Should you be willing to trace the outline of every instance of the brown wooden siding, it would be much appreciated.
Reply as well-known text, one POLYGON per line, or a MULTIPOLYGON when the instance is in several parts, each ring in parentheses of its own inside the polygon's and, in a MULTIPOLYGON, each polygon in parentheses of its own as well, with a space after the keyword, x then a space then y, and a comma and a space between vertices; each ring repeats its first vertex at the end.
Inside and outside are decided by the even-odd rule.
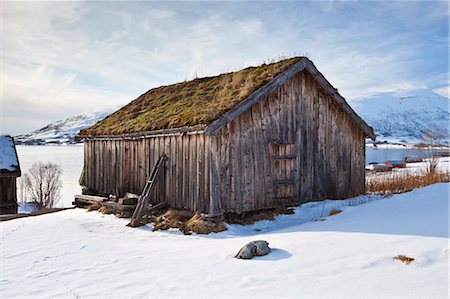
POLYGON ((135 139, 86 139, 84 147, 84 169, 80 184, 101 192, 122 196, 127 192, 140 194, 144 186, 146 177, 156 163, 158 157, 165 154, 168 158, 166 163, 165 184, 159 180, 152 197, 152 203, 158 203, 166 200, 171 207, 180 209, 195 210, 207 212, 209 208, 209 170, 208 157, 209 137, 203 134, 189 135, 188 134, 135 139))
POLYGON ((16 181, 16 177, 4 177, 0 179, 0 214, 12 214, 17 213, 17 200, 16 181))
POLYGON ((194 134, 144 137, 135 139, 97 138, 85 140, 85 166, 81 180, 82 185, 103 192, 121 196, 126 192, 140 193, 144 186, 146 176, 155 164, 159 156, 164 154, 168 157, 164 188, 162 183, 157 185, 153 198, 154 204, 166 200, 171 207, 212 213, 231 212, 239 213, 273 207, 277 205, 294 204, 327 198, 347 198, 364 192, 365 137, 360 128, 307 71, 302 71, 288 80, 259 102, 227 124, 216 135, 194 134))
POLYGON ((308 72, 303 71, 290 79, 261 101, 232 121, 211 138, 211 186, 213 202, 217 202, 217 211, 229 211, 238 213, 272 207, 279 204, 294 204, 327 198, 345 198, 364 193, 364 134, 360 129, 320 86, 308 72))

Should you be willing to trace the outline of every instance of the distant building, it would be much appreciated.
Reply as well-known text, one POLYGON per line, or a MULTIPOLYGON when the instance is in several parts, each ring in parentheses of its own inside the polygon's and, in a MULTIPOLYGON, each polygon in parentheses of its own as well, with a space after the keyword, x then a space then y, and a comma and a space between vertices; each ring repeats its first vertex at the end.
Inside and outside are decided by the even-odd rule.
POLYGON ((0 214, 13 214, 17 213, 17 197, 16 178, 21 176, 20 167, 14 142, 14 140, 11 136, 5 135, 0 135, 0 214))
POLYGON ((161 156, 167 157, 165 172, 151 196, 151 204, 166 202, 169 207, 193 211, 207 212, 214 215, 228 212, 240 214, 245 212, 271 208, 281 205, 291 206, 310 201, 328 198, 346 198, 365 193, 365 137, 375 138, 374 131, 350 107, 344 99, 306 57, 297 57, 270 64, 247 68, 239 71, 151 89, 138 98, 93 126, 81 131, 78 137, 84 139, 84 167, 79 184, 99 193, 122 196, 127 192, 142 193, 148 175, 161 156))

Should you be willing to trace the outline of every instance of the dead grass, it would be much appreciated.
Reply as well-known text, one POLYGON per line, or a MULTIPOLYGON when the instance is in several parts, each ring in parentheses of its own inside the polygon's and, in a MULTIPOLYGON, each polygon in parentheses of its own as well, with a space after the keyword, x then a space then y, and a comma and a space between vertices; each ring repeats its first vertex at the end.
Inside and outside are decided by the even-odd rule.
POLYGON ((185 221, 186 222, 195 215, 193 214, 195 213, 190 212, 172 209, 169 209, 160 215, 155 217, 154 220, 154 226, 153 230, 166 230, 172 228, 181 228, 181 227, 185 221))
POLYGON ((131 218, 132 214, 131 212, 119 212, 114 215, 118 218, 131 218))
POLYGON ((227 73, 212 77, 200 78, 189 81, 151 89, 124 107, 93 126, 80 131, 80 136, 90 136, 133 133, 156 130, 208 124, 246 98, 252 93, 272 80, 279 74, 300 60, 302 57, 295 57, 256 67, 251 67, 235 72, 227 73))
POLYGON ((181 225, 180 230, 186 234, 190 234, 190 232, 194 232, 200 234, 219 233, 217 232, 225 231, 227 228, 225 224, 222 220, 217 221, 213 221, 213 220, 206 217, 202 216, 202 214, 197 212, 195 215, 186 222, 181 225))
POLYGON ((89 212, 90 211, 98 210, 102 207, 102 203, 98 201, 94 203, 87 207, 87 211, 89 212))
POLYGON ((410 191, 417 188, 440 182, 450 182, 450 177, 449 173, 437 173, 417 174, 413 174, 406 172, 397 172, 379 176, 374 176, 366 178, 366 193, 385 194, 396 194, 410 191))
POLYGON ((256 221, 265 220, 274 220, 276 215, 285 214, 291 214, 295 213, 293 209, 289 209, 284 207, 276 207, 276 208, 257 211, 245 212, 240 214, 230 213, 226 213, 225 216, 226 222, 230 224, 237 224, 246 225, 255 223, 256 221))
POLYGON ((330 216, 338 214, 342 212, 343 211, 338 209, 332 208, 334 209, 330 210, 329 215, 330 216))
POLYGON ((172 228, 177 228, 185 234, 189 234, 193 232, 200 234, 208 234, 213 232, 215 233, 223 231, 227 229, 225 224, 222 219, 215 219, 207 217, 198 212, 194 214, 194 213, 186 211, 171 209, 169 209, 157 217, 154 217, 154 226, 153 230, 166 230, 172 228))
POLYGON ((395 260, 400 260, 401 262, 407 264, 405 265, 409 265, 412 261, 416 260, 414 258, 403 255, 398 255, 393 258, 395 260))
POLYGON ((103 206, 99 208, 98 211, 99 212, 103 214, 111 214, 112 212, 110 209, 104 206, 103 206))

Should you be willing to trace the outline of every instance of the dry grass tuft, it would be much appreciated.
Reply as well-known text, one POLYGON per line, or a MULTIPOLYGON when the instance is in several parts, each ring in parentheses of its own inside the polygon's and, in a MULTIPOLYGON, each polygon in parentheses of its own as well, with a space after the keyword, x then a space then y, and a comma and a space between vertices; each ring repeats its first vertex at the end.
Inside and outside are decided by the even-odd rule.
POLYGON ((87 211, 89 212, 90 211, 98 210, 102 207, 102 203, 98 201, 94 203, 87 207, 87 211))
POLYGON ((330 216, 338 214, 342 212, 343 211, 338 209, 332 208, 334 209, 330 210, 329 215, 330 216))
POLYGON ((398 255, 393 258, 393 259, 400 260, 401 262, 406 264, 407 265, 408 265, 413 261, 416 259, 403 255, 398 255))
POLYGON ((166 230, 172 228, 177 228, 185 234, 189 234, 193 232, 200 234, 208 234, 212 232, 216 232, 215 233, 223 231, 227 229, 225 224, 222 219, 215 219, 207 217, 198 212, 194 214, 195 213, 179 210, 169 209, 162 214, 154 218, 154 226, 153 230, 166 230))
POLYGON ((225 214, 225 218, 227 223, 234 224, 238 224, 245 225, 252 224, 258 221, 263 220, 274 220, 276 215, 285 214, 292 214, 296 212, 292 209, 281 207, 275 207, 277 208, 249 212, 245 212, 241 214, 229 213, 225 214))
POLYGON ((131 218, 132 214, 131 212, 119 212, 114 215, 118 218, 131 218))
POLYGON ((99 208, 98 211, 99 212, 103 214, 111 214, 112 212, 111 210, 104 206, 103 206, 99 208))
POLYGON ((168 210, 154 219, 154 226, 153 230, 166 230, 172 228, 181 228, 184 222, 186 222, 195 215, 193 214, 195 213, 190 212, 172 209, 168 209, 168 210))
POLYGON ((366 178, 366 193, 385 194, 385 195, 392 194, 396 194, 410 191, 416 188, 421 187, 440 182, 450 182, 450 173, 437 173, 417 174, 413 174, 406 172, 398 172, 380 176, 375 176, 366 178))
POLYGON ((190 232, 194 232, 200 234, 208 234, 213 232, 216 233, 227 230, 225 223, 221 220, 217 222, 202 216, 198 211, 193 217, 186 222, 181 225, 180 230, 186 234, 190 234, 190 232))

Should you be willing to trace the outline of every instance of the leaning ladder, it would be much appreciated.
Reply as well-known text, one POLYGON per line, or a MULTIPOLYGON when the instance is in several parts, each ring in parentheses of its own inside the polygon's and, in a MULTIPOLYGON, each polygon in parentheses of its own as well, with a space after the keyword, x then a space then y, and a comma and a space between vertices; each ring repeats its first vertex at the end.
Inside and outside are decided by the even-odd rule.
POLYGON ((141 195, 139 197, 137 205, 130 222, 127 226, 133 227, 137 227, 141 225, 142 218, 154 208, 158 207, 166 203, 159 204, 155 206, 149 206, 150 195, 152 192, 155 186, 157 178, 158 178, 165 166, 165 162, 167 158, 165 155, 159 157, 156 164, 153 169, 151 173, 147 178, 144 188, 141 195))

